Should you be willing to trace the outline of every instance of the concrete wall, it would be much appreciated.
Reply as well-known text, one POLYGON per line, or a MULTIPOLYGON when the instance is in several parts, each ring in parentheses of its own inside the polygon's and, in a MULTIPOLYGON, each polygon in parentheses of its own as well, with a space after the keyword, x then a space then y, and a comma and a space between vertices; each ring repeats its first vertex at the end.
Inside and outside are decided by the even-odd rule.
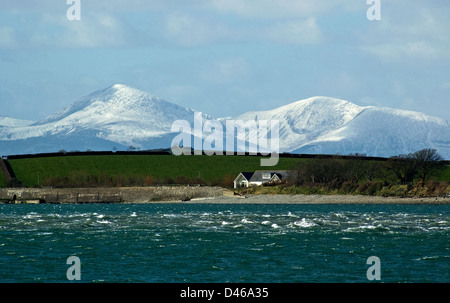
POLYGON ((53 188, 0 188, 0 200, 12 200, 15 194, 17 200, 42 200, 46 203, 98 203, 105 202, 109 203, 124 202, 132 202, 136 203, 162 201, 183 200, 187 200, 195 198, 218 197, 223 195, 223 189, 219 187, 183 186, 158 186, 154 187, 129 187, 107 188, 53 188))

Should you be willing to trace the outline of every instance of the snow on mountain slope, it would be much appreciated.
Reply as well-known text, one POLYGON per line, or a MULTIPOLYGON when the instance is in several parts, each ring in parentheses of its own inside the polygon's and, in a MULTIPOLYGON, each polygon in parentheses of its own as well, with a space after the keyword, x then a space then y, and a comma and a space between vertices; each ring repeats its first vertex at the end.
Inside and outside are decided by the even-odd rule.
POLYGON ((1 117, 0 115, 0 127, 19 127, 31 125, 35 121, 16 119, 8 117, 1 117))
POLYGON ((57 123, 57 125, 77 125, 81 127, 86 126, 100 126, 114 124, 130 123, 134 125, 135 122, 147 124, 151 124, 154 131, 166 131, 169 129, 173 119, 188 116, 193 114, 192 110, 165 101, 141 91, 121 84, 116 84, 104 90, 95 92, 81 99, 59 113, 35 124, 40 125, 51 123, 57 123))
MULTIPOLYGON (((194 110, 176 105, 136 89, 121 84, 117 84, 105 89, 97 91, 80 99, 62 111, 41 121, 34 122, 0 117, 0 155, 29 153, 54 152, 62 149, 69 150, 112 150, 114 146, 120 151, 132 145, 142 149, 169 148, 176 135, 170 131, 174 120, 187 120, 193 127, 194 110)), ((314 97, 266 111, 247 112, 234 118, 218 119, 224 124, 226 119, 247 121, 258 120, 278 120, 280 124, 280 152, 335 154, 364 153, 369 156, 378 156, 387 157, 416 151, 425 148, 434 148, 446 159, 450 159, 450 127, 448 121, 416 112, 371 106, 363 107, 344 100, 326 97, 314 97)), ((203 114, 203 119, 212 119, 209 115, 203 114)))
POLYGON ((280 151, 298 153, 325 154, 338 154, 361 153, 371 156, 378 156, 387 157, 416 151, 425 148, 436 148, 444 158, 450 159, 450 127, 447 121, 416 112, 371 106, 361 107, 347 101, 325 97, 315 97, 298 101, 272 110, 259 112, 250 112, 240 115, 236 119, 249 120, 266 120, 277 119, 280 124, 280 151))
POLYGON ((69 136, 77 134, 77 138, 82 138, 81 134, 87 137, 91 137, 118 143, 127 146, 132 145, 145 148, 145 141, 154 141, 155 138, 167 136, 173 122, 178 119, 192 121, 194 115, 194 111, 163 100, 136 89, 120 84, 116 84, 106 89, 95 92, 79 100, 62 111, 43 120, 27 126, 0 130, 0 140, 25 140, 29 138, 56 136, 69 136))
POLYGON ((298 101, 269 111, 251 112, 245 113, 235 118, 237 120, 278 120, 280 123, 280 150, 286 151, 290 151, 301 146, 306 142, 309 142, 330 131, 336 130, 350 121, 361 112, 363 108, 347 101, 325 97, 315 97, 298 101))
POLYGON ((335 153, 346 154, 358 152, 373 156, 385 156, 405 154, 425 148, 435 148, 446 159, 450 159, 450 125, 445 120, 416 112, 379 107, 366 107, 358 116, 344 126, 338 129, 325 134, 295 150, 295 152, 306 153, 335 153))

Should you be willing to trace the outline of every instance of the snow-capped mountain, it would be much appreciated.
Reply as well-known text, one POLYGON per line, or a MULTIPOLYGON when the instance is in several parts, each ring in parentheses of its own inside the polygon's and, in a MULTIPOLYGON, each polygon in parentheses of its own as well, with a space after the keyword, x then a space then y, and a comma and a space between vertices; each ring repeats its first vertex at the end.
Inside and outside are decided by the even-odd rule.
MULTIPOLYGON (((80 150, 126 150, 130 145, 142 149, 169 148, 176 134, 171 132, 171 126, 175 120, 186 120, 193 126, 194 110, 177 105, 125 85, 118 84, 93 93, 80 99, 62 111, 43 120, 36 122, 0 117, 0 155, 48 152, 80 150)), ((434 148, 446 159, 450 159, 450 127, 448 121, 416 112, 371 106, 362 107, 347 101, 325 97, 313 97, 270 110, 244 113, 234 118, 218 119, 223 123, 227 120, 278 120, 280 128, 279 134, 280 152, 334 154, 364 153, 368 156, 380 156, 387 157, 416 151, 425 148, 434 148)), ((203 114, 202 119, 212 119, 209 115, 203 114)))
POLYGON ((247 112, 235 118, 237 120, 241 120, 245 121, 252 120, 278 120, 280 124, 280 128, 279 132, 280 138, 280 150, 285 151, 292 151, 297 149, 309 142, 316 139, 321 135, 340 128, 348 123, 361 112, 362 108, 349 102, 331 98, 321 97, 314 97, 305 100, 301 100, 272 110, 264 111, 247 112))
POLYGON ((0 128, 0 152, 4 154, 48 152, 54 152, 60 150, 111 150, 115 148, 122 151, 130 146, 142 149, 155 148, 166 148, 170 146, 170 142, 174 135, 170 132, 173 121, 178 120, 192 121, 194 116, 194 110, 168 102, 144 92, 121 84, 116 84, 106 89, 95 92, 78 100, 70 106, 58 113, 38 122, 11 127, 0 128))
POLYGON ((35 121, 16 119, 8 117, 4 117, 0 116, 0 128, 3 127, 21 127, 31 125, 35 121))
POLYGON ((280 150, 294 153, 317 154, 339 154, 344 155, 352 153, 366 154, 368 156, 376 156, 387 157, 395 155, 405 154, 426 148, 435 148, 445 159, 450 159, 450 126, 447 120, 429 116, 418 112, 371 106, 362 107, 344 100, 325 97, 315 97, 299 101, 269 111, 251 112, 245 113, 235 118, 243 120, 278 120, 280 124, 280 150))
POLYGON ((170 129, 173 121, 177 119, 187 119, 192 120, 192 116, 194 111, 163 100, 136 89, 120 84, 116 84, 104 90, 95 92, 81 99, 62 111, 42 121, 37 122, 32 126, 40 126, 39 129, 47 131, 51 129, 41 126, 51 126, 52 131, 63 132, 72 132, 78 130, 87 128, 100 130, 102 133, 98 136, 116 142, 132 143, 127 141, 130 137, 135 138, 146 138, 156 136, 167 133, 170 129))

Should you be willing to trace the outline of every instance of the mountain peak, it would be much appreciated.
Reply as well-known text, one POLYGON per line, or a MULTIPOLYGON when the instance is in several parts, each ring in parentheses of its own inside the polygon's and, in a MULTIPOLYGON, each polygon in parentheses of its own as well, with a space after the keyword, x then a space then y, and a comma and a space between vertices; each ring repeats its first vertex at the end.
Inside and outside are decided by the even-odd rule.
POLYGON ((92 136, 96 139, 100 139, 126 145, 141 145, 141 142, 170 133, 172 123, 176 120, 193 120, 193 110, 166 101, 135 88, 122 84, 115 84, 104 89, 96 91, 78 100, 58 113, 31 125, 29 129, 11 129, 10 138, 24 139, 28 137, 51 136, 62 136, 86 134, 87 137, 92 136))
POLYGON ((238 120, 279 120, 280 150, 297 153, 318 153, 333 154, 338 153, 345 154, 358 152, 373 156, 389 156, 416 151, 423 148, 435 148, 447 159, 450 151, 449 126, 447 122, 438 118, 428 116, 422 113, 372 106, 360 106, 348 101, 324 96, 316 96, 288 104, 271 110, 248 112, 237 117, 238 120))
POLYGON ((129 86, 119 83, 115 84, 110 87, 116 89, 129 88, 129 86))
POLYGON ((241 115, 236 119, 243 120, 279 120, 281 124, 280 129, 281 135, 286 135, 285 146, 291 146, 294 141, 303 141, 318 135, 319 132, 329 131, 343 126, 359 114, 364 108, 347 101, 329 97, 316 96, 291 103, 268 111, 250 112, 241 115))
POLYGON ((86 96, 79 99, 61 111, 55 114, 50 116, 43 120, 34 124, 39 125, 58 121, 74 114, 86 111, 92 111, 92 114, 105 114, 114 110, 117 110, 124 107, 139 107, 139 103, 148 103, 148 101, 159 101, 159 98, 153 97, 147 93, 123 84, 116 84, 104 89, 96 91, 86 96))
POLYGON ((349 106, 353 107, 357 105, 349 101, 331 97, 323 96, 316 96, 297 101, 287 105, 287 106, 291 106, 295 105, 296 106, 300 105, 307 106, 315 106, 319 107, 328 106, 349 106))
POLYGON ((109 102, 110 101, 128 102, 133 102, 138 101, 142 99, 160 99, 153 96, 148 93, 132 87, 122 84, 115 84, 107 88, 94 92, 83 98, 84 99, 89 99, 95 101, 109 102))
POLYGON ((146 95, 150 96, 148 93, 132 87, 128 86, 127 85, 118 83, 119 84, 115 84, 109 87, 104 90, 105 91, 113 93, 122 92, 120 93, 137 94, 146 95))
MULTIPOLYGON (((265 111, 248 112, 229 119, 249 121, 274 120, 279 121, 279 142, 280 152, 331 154, 365 153, 370 156, 391 156, 415 151, 425 148, 436 148, 444 158, 450 159, 450 127, 447 121, 415 112, 372 106, 360 106, 345 100, 323 96, 315 96, 265 111)), ((71 150, 92 149, 102 150, 118 145, 126 148, 131 145, 145 149, 169 147, 174 136, 171 132, 172 123, 177 120, 185 120, 192 124, 194 115, 194 110, 168 102, 141 90, 118 83, 81 98, 67 108, 43 121, 31 125, 27 122, 0 117, 0 143, 4 153, 42 152, 55 151, 61 149, 71 150)), ((205 119, 213 119, 204 113, 205 119)))

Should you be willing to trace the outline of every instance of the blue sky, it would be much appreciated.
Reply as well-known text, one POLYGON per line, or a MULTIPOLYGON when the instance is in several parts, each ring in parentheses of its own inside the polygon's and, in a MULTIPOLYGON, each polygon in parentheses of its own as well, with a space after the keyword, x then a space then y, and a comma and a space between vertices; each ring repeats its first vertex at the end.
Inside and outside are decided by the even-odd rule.
POLYGON ((64 108, 86 94, 120 83, 140 89, 167 100, 217 117, 234 116, 252 110, 267 110, 313 96, 326 96, 344 99, 363 106, 372 105, 419 111, 450 120, 450 4, 449 0, 381 0, 381 20, 369 21, 365 15, 370 6, 365 0, 131 0, 81 0, 81 20, 68 21, 65 13, 71 6, 64 0, 0 0, 0 115, 33 120, 39 120, 64 108))

